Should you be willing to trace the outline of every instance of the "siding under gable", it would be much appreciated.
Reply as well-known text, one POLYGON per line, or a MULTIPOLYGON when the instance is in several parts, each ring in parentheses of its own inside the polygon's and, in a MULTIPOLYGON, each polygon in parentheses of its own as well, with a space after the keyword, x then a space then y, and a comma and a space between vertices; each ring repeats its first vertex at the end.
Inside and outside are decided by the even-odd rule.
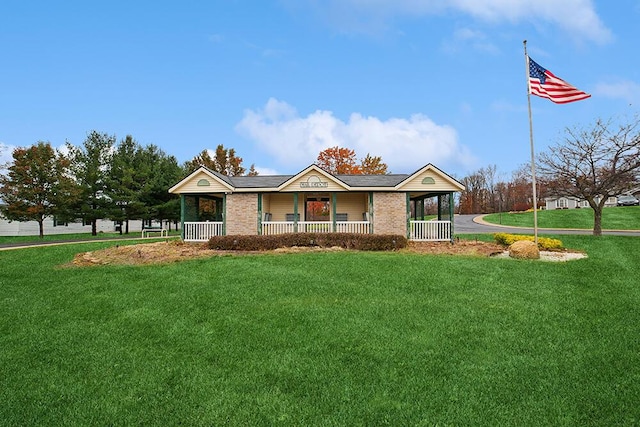
POLYGON ((197 193, 201 194, 230 192, 230 189, 226 185, 217 179, 201 171, 190 178, 189 181, 183 182, 182 185, 174 192, 182 194, 193 194, 197 193), (204 184, 208 183, 208 185, 204 184))
POLYGON ((306 173, 294 179, 279 191, 286 192, 302 192, 347 191, 344 184, 339 181, 328 177, 314 170, 311 170, 306 173))
POLYGON ((452 191, 460 191, 459 187, 453 184, 449 178, 442 175, 431 169, 428 169, 411 177, 407 180, 398 186, 404 191, 439 191, 449 192, 452 191))

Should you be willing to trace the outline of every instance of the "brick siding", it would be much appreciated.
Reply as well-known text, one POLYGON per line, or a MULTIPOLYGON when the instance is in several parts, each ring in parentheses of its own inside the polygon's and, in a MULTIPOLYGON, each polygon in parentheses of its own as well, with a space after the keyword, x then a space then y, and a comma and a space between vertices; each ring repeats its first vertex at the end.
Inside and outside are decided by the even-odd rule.
POLYGON ((396 234, 405 236, 407 232, 406 197, 406 193, 376 192, 373 196, 373 210, 374 234, 396 234))
POLYGON ((257 231, 258 201, 256 193, 250 194, 235 193, 227 195, 226 202, 226 235, 256 235, 257 231))

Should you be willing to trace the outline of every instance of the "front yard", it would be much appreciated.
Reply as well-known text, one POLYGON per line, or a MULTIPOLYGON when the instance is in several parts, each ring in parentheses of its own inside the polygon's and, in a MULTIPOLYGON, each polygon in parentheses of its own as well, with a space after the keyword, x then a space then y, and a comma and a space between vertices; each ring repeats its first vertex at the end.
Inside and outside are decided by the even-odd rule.
POLYGON ((640 239, 624 237, 561 236, 566 247, 586 251, 590 258, 564 263, 504 260, 472 255, 452 256, 408 252, 374 253, 338 251, 208 257, 166 264, 136 265, 100 265, 89 268, 66 268, 77 253, 113 247, 116 243, 98 243, 0 252, 0 402, 0 425, 386 425, 634 425, 640 421, 640 310, 638 250, 640 239))

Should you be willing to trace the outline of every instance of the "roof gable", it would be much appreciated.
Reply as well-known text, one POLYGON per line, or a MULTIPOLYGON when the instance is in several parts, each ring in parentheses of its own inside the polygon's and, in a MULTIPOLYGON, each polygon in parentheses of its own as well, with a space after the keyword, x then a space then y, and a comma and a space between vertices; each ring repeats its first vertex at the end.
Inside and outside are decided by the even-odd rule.
POLYGON ((316 191, 320 190, 325 191, 344 191, 349 190, 349 186, 343 181, 314 164, 294 175, 279 186, 277 191, 316 191))
POLYGON ((407 177, 395 187, 397 190, 410 191, 462 191, 465 189, 464 185, 436 167, 432 164, 428 164, 407 177))
POLYGON ((201 167, 169 189, 169 193, 177 194, 196 193, 207 193, 218 192, 233 191, 233 187, 227 177, 211 170, 205 167, 201 167))

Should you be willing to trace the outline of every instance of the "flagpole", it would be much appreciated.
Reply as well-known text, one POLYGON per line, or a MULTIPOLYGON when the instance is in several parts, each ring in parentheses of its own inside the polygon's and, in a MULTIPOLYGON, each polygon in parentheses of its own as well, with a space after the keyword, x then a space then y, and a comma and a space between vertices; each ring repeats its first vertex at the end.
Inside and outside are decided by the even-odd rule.
POLYGON ((529 58, 527 53, 526 40, 523 41, 525 58, 525 64, 527 83, 527 95, 529 119, 530 137, 531 164, 532 186, 533 207, 534 219, 534 242, 538 244, 538 234, 537 211, 537 199, 536 184, 535 161, 534 141, 532 120, 531 101, 530 77, 529 62, 529 58))

